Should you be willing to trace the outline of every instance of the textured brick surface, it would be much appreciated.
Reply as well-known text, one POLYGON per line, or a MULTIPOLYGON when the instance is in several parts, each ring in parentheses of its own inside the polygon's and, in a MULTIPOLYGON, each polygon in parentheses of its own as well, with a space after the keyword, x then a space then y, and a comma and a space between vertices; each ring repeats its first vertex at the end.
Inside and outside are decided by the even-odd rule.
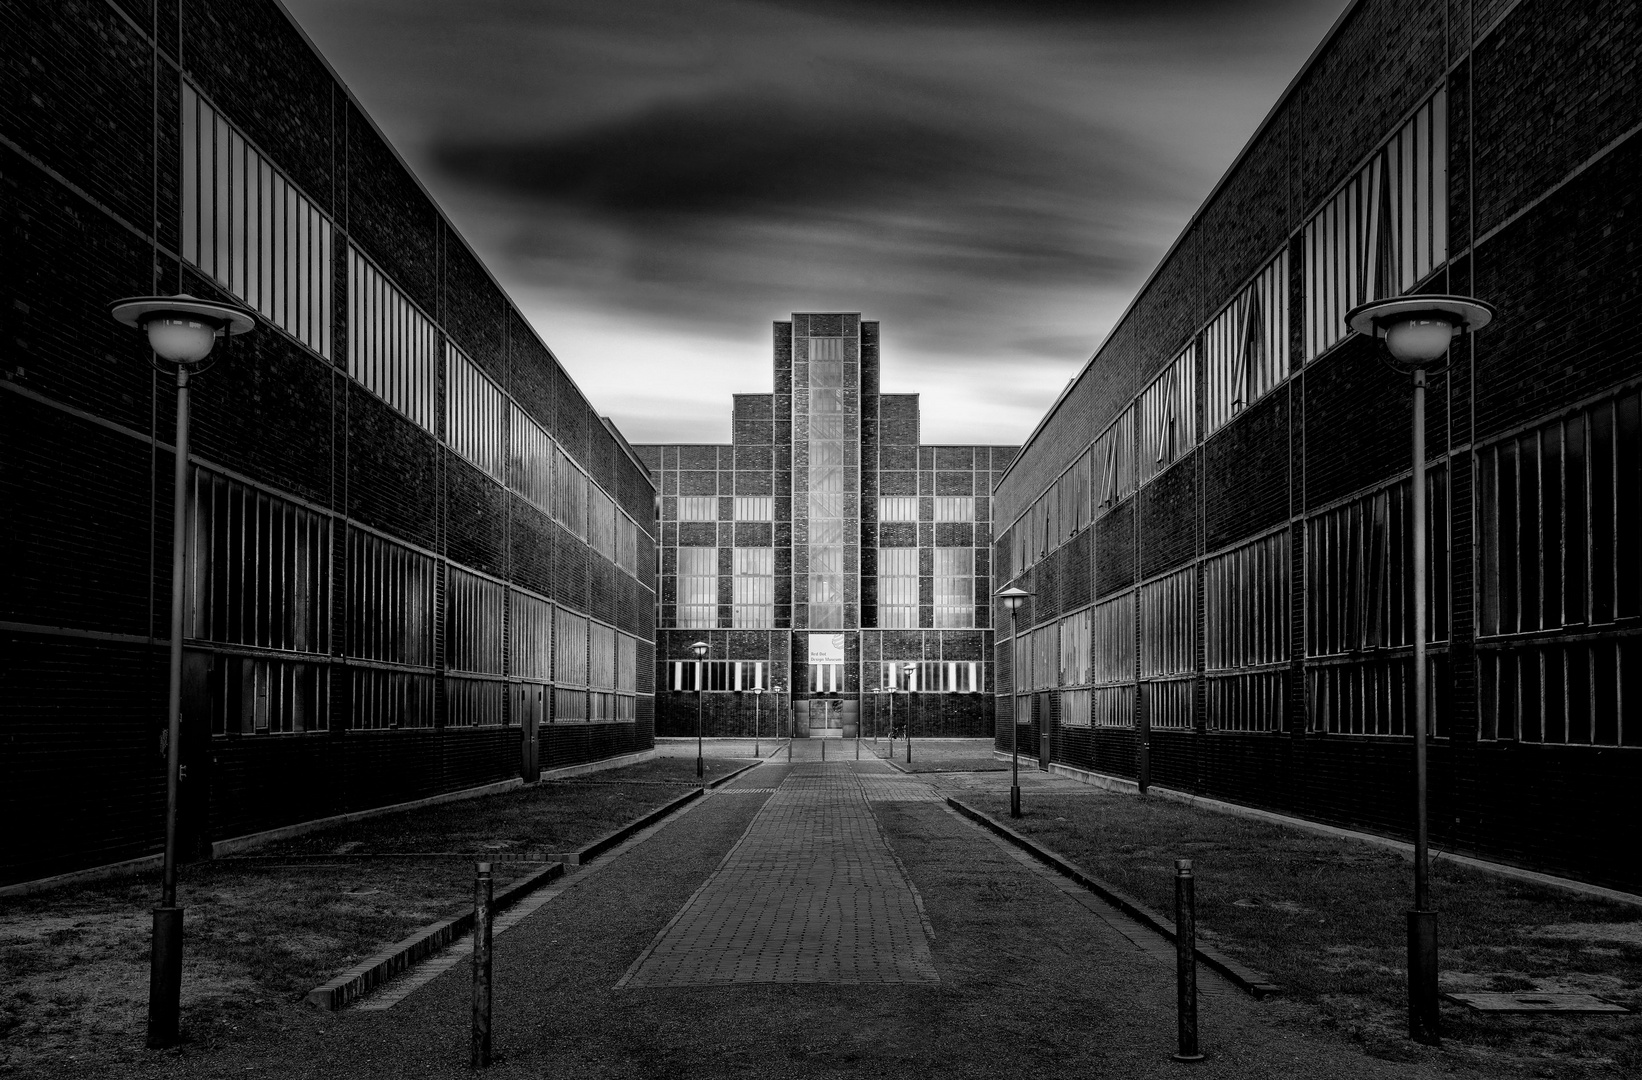
MULTIPOLYGON (((849 763, 795 765, 721 865, 637 959, 617 986, 636 988, 759 982, 897 983, 937 981, 918 897, 867 807, 867 798, 933 798, 926 785, 878 775, 859 776, 849 763)), ((875 762, 862 767, 873 771, 884 768, 875 762)))

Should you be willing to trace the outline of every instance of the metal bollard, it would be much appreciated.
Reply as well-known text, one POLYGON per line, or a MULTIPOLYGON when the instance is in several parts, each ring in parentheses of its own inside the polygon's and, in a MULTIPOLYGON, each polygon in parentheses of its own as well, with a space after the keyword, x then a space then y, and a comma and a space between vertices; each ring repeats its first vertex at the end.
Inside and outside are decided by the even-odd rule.
POLYGON ((491 1039, 493 884, 490 862, 478 862, 475 882, 474 900, 472 1011, 470 1067, 475 1070, 491 1065, 491 1039))
POLYGON ((824 763, 826 759, 826 741, 824 738, 821 742, 821 759, 824 763))
POLYGON ((1174 1061, 1191 1062, 1204 1060, 1198 1046, 1195 956, 1195 896, 1191 859, 1176 860, 1175 899, 1175 914, 1177 957, 1178 1052, 1173 1055, 1174 1061))

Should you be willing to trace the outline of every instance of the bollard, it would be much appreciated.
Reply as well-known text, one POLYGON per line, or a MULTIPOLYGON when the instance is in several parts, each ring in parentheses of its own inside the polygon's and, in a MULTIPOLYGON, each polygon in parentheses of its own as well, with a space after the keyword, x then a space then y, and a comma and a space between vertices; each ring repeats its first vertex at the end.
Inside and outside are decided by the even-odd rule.
POLYGON ((474 1069, 488 1067, 491 1063, 492 947, 493 885, 490 862, 478 862, 475 883, 474 898, 472 1018, 470 1067, 474 1069))
POLYGON ((824 737, 821 743, 821 759, 824 763, 826 759, 826 741, 824 737))
POLYGON ((1196 975, 1195 968, 1195 907, 1194 882, 1191 859, 1176 860, 1175 899, 1175 918, 1177 957, 1178 1052, 1173 1055, 1175 1061, 1192 1062, 1204 1060, 1198 1048, 1196 975))

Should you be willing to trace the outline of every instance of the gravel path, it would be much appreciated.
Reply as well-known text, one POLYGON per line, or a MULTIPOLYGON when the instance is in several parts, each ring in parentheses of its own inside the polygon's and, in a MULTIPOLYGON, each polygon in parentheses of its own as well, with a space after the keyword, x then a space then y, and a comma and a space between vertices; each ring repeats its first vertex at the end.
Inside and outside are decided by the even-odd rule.
MULTIPOLYGON (((1393 1077, 1454 1075, 1413 1053, 1405 1063, 1373 1059, 1337 1037, 1314 1032, 1292 1005, 1254 1002, 1202 971, 1202 1041, 1210 1060, 1190 1068, 1170 1061, 1174 1035, 1172 949, 931 799, 930 788, 875 761, 827 763, 869 809, 886 849, 921 900, 933 935, 927 946, 938 980, 875 984, 774 981, 616 988, 624 974, 723 866, 775 791, 818 770, 800 749, 793 768, 774 760, 703 799, 619 856, 572 875, 563 891, 495 941, 496 1076, 636 1077, 709 1076, 1132 1077, 1196 1075, 1222 1077, 1393 1077)), ((354 1076, 455 1076, 467 1074, 468 968, 460 963, 385 1011, 290 1015, 233 1046, 159 1054, 86 1074, 190 1076, 280 1074, 282 1078, 354 1076)), ((788 815, 794 829, 815 827, 801 815, 788 815)))

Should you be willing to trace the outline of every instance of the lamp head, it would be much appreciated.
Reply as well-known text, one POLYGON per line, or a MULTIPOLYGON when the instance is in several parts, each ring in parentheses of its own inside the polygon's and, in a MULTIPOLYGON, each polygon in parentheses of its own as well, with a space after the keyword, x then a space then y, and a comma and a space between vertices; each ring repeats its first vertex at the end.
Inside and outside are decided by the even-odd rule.
POLYGON ((995 594, 1002 602, 1005 608, 1012 613, 1019 609, 1022 605, 1032 594, 1026 590, 1012 586, 999 591, 995 594))
POLYGON ((121 323, 145 330, 153 353, 168 363, 187 367, 199 364, 210 354, 217 338, 246 333, 255 328, 255 319, 247 311, 230 305, 200 300, 187 294, 165 297, 136 297, 115 302, 110 309, 112 316, 121 323))
POLYGON ((697 660, 702 660, 707 656, 709 649, 709 645, 703 641, 697 641, 689 647, 691 652, 697 660))
POLYGON ((1465 332, 1479 330, 1492 320, 1496 310, 1490 305, 1466 296, 1431 295, 1376 301, 1362 305, 1347 313, 1346 322, 1351 330, 1378 338, 1393 361, 1412 367, 1423 367, 1434 364, 1448 351, 1454 338, 1465 332))

